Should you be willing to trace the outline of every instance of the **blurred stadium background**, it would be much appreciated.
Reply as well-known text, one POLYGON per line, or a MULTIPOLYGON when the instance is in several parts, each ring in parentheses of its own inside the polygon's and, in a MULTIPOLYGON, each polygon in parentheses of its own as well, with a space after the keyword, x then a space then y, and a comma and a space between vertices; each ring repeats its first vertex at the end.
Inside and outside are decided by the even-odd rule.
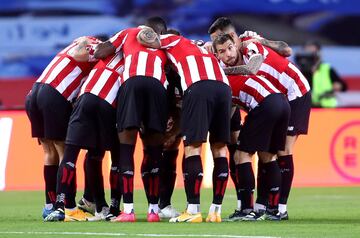
POLYGON ((207 30, 210 24, 219 16, 228 16, 233 20, 239 33, 245 30, 255 30, 268 39, 280 39, 289 43, 296 51, 300 45, 309 40, 316 40, 323 44, 323 59, 332 64, 349 86, 349 92, 340 95, 340 106, 360 106, 360 69, 358 65, 360 61, 360 31, 355 30, 360 21, 360 1, 346 0, 244 0, 240 1, 226 0, 217 1, 207 0, 92 0, 85 1, 79 0, 14 0, 10 1, 0 0, 0 104, 3 109, 16 109, 23 108, 24 96, 30 88, 32 84, 58 50, 78 36, 103 34, 111 35, 124 28, 140 24, 149 16, 158 15, 167 19, 170 26, 179 29, 185 36, 195 39, 208 40, 207 30))

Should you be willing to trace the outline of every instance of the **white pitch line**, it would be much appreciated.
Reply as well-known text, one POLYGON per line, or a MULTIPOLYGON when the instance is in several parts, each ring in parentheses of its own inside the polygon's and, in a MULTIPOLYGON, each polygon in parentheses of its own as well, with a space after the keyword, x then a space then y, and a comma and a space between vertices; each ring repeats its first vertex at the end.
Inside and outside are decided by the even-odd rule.
POLYGON ((244 236, 233 235, 229 235, 201 234, 141 234, 119 233, 108 233, 86 232, 39 232, 33 231, 35 232, 29 231, 10 231, 8 232, 4 231, 0 231, 0 234, 12 234, 17 235, 15 234, 24 235, 76 235, 97 236, 129 236, 150 237, 212 237, 233 238, 279 238, 281 237, 265 236, 244 236))

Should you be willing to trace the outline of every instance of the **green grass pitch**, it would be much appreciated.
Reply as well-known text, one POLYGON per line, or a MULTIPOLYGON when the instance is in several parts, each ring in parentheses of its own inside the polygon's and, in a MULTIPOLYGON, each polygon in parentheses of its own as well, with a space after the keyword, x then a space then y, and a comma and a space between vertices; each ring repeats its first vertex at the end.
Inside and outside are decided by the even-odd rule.
MULTIPOLYGON (((263 221, 255 222, 239 222, 215 224, 204 223, 200 224, 173 224, 166 221, 154 224, 145 222, 147 207, 144 192, 138 189, 135 194, 135 206, 138 222, 131 224, 126 224, 103 222, 44 223, 41 218, 41 211, 43 203, 43 192, 0 192, 0 238, 10 237, 14 238, 19 237, 77 237, 167 237, 255 237, 259 238, 272 237, 289 237, 293 238, 314 237, 349 237, 360 238, 360 187, 337 187, 335 188, 296 188, 292 191, 288 207, 290 220, 278 222, 263 221)), ((227 216, 234 210, 236 203, 234 189, 229 189, 226 193, 223 208, 223 217, 227 216)), ((212 189, 202 189, 201 199, 203 216, 205 219, 211 200, 212 189)), ((185 195, 183 189, 178 189, 174 192, 173 201, 174 206, 180 210, 185 209, 185 195)), ((77 192, 79 198, 82 192, 77 192)))

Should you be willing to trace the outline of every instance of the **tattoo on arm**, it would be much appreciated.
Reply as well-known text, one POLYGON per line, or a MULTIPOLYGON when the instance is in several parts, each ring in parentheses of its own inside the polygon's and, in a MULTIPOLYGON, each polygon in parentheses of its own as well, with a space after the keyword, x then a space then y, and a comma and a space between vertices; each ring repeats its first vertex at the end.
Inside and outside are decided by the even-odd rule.
POLYGON ((159 49, 161 45, 160 42, 159 36, 158 35, 153 29, 146 27, 145 27, 138 33, 137 38, 139 43, 143 45, 148 47, 155 48, 159 49))
POLYGON ((232 67, 228 67, 224 69, 225 74, 232 74, 249 75, 253 75, 257 73, 261 66, 261 63, 262 65, 264 59, 263 59, 262 55, 254 55, 250 60, 248 64, 246 65, 236 66, 232 67))
POLYGON ((292 50, 291 47, 289 47, 287 43, 283 41, 273 41, 262 38, 263 39, 259 39, 260 43, 264 45, 269 47, 278 53, 283 56, 288 57, 292 54, 292 50))
POLYGON ((249 69, 247 65, 243 65, 239 66, 236 66, 224 68, 224 70, 225 74, 230 75, 238 75, 236 74, 245 75, 249 75, 253 73, 249 70, 249 69))

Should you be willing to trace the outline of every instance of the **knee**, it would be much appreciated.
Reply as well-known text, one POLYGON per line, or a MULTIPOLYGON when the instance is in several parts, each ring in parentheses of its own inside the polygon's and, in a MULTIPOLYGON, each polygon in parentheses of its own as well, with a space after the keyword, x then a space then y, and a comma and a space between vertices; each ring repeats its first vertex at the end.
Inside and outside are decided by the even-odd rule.
POLYGON ((284 150, 278 151, 278 156, 284 156, 293 154, 293 147, 289 145, 286 145, 284 150))
POLYGON ((227 148, 225 144, 223 143, 214 143, 216 144, 211 144, 211 150, 214 158, 225 157, 226 157, 227 153, 227 148))

